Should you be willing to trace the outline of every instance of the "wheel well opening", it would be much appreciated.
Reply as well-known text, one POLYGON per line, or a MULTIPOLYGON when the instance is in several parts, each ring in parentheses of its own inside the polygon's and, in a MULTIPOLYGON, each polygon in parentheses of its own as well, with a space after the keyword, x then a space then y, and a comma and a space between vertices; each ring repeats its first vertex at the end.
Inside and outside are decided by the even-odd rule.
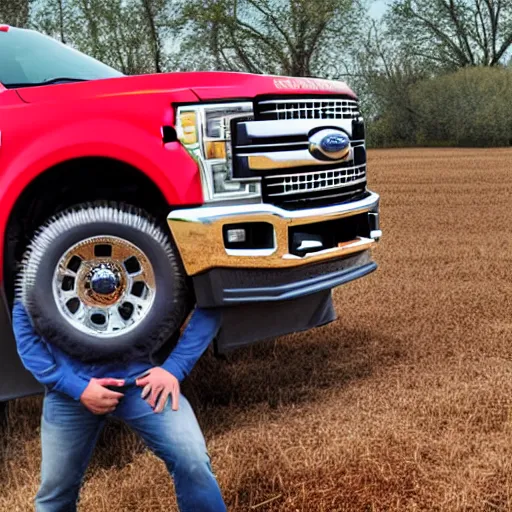
POLYGON ((169 211, 170 207, 160 190, 144 173, 129 165, 115 160, 102 158, 82 158, 57 165, 38 176, 21 194, 10 214, 5 234, 4 255, 4 279, 6 296, 12 306, 15 277, 24 252, 34 233, 48 218, 65 209, 80 203, 99 200, 112 201, 120 201, 143 209, 158 219, 165 219, 169 211))

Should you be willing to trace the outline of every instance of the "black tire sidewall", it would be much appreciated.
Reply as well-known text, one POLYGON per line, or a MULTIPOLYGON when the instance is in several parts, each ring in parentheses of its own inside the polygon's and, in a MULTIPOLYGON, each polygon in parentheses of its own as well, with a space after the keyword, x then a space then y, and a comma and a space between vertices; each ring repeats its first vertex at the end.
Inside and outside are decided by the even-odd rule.
POLYGON ((184 298, 179 296, 180 286, 176 263, 169 256, 169 247, 165 247, 151 236, 133 226, 112 222, 92 222, 85 225, 76 226, 58 235, 47 249, 39 264, 35 281, 29 293, 29 303, 38 314, 33 314, 35 326, 49 341, 71 355, 87 361, 116 359, 117 360, 131 360, 146 356, 159 348, 174 331, 180 327, 182 306, 178 302, 184 298), (152 264, 155 277, 155 295, 153 303, 145 318, 137 326, 126 333, 107 338, 87 334, 73 327, 59 310, 53 292, 54 273, 61 258, 72 246, 86 239, 98 236, 114 236, 132 243, 144 253, 152 264))

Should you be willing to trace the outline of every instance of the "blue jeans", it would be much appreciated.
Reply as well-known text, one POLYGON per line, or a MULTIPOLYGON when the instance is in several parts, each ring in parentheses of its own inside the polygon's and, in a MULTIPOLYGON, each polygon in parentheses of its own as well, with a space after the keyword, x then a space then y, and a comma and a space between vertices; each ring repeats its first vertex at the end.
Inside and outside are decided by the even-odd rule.
MULTIPOLYGON (((226 512, 219 487, 212 471, 204 439, 192 408, 184 396, 180 396, 179 411, 172 411, 169 402, 162 413, 158 414, 140 397, 141 389, 132 384, 125 388, 125 395, 112 415, 121 419, 140 435, 149 448, 164 461, 174 480, 180 512, 226 512)), ((90 412, 80 403, 59 392, 49 391, 44 398, 41 436, 42 450, 41 484, 35 500, 37 512, 74 512, 83 478, 97 440, 105 421, 105 416, 97 416, 90 412)))

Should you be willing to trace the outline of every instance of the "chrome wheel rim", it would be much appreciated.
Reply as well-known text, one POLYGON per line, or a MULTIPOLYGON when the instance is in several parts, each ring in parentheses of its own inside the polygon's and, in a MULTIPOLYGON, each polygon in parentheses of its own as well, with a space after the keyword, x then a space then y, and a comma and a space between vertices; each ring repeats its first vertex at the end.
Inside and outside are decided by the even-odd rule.
POLYGON ((91 335, 102 337, 112 337, 124 334, 138 326, 146 317, 154 301, 156 286, 153 268, 149 260, 142 250, 130 242, 116 236, 98 236, 85 239, 68 249, 61 257, 55 271, 53 281, 53 295, 60 313, 74 328, 91 335))

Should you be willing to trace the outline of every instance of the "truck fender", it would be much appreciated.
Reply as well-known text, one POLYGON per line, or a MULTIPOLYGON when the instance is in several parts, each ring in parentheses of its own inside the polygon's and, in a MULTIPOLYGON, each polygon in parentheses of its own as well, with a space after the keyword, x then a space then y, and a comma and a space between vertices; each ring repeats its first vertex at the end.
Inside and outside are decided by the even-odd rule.
MULTIPOLYGON (((199 174, 197 165, 178 142, 163 143, 160 133, 152 134, 128 123, 105 119, 100 122, 94 121, 77 122, 34 139, 11 163, 0 179, 0 205, 0 229, 4 234, 10 213, 23 191, 38 175, 59 164, 83 157, 99 157, 110 158, 128 164, 142 172, 151 179, 160 190, 170 205, 189 204, 201 204, 203 200, 199 174), (124 137, 119 137, 120 132, 124 137)), ((4 254, 4 237, 0 241, 0 255, 4 254)))

